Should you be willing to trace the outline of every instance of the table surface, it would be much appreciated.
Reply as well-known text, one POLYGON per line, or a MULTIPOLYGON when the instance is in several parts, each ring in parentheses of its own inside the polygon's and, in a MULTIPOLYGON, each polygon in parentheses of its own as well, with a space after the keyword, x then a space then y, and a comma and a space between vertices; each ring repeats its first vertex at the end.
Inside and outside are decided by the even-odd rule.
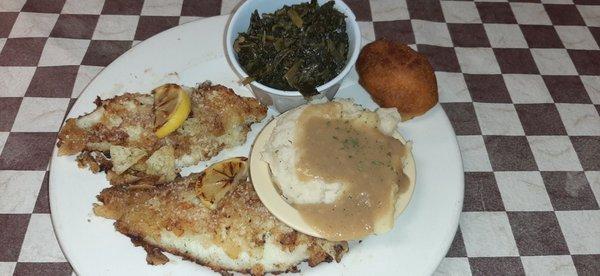
MULTIPOLYGON (((456 132, 464 163, 465 177, 465 199, 459 228, 451 248, 436 272, 442 275, 592 275, 600 272, 600 6, 600 0, 559 0, 474 2, 467 1, 347 0, 360 21, 361 32, 369 39, 386 38, 410 44, 428 57, 436 71, 441 103, 456 132)), ((1 0, 0 8, 0 275, 70 275, 71 268, 61 252, 52 229, 48 199, 48 164, 58 131, 66 113, 90 80, 114 59, 137 43, 161 31, 198 18, 230 13, 239 0, 146 0, 127 1, 107 0, 1 0)))

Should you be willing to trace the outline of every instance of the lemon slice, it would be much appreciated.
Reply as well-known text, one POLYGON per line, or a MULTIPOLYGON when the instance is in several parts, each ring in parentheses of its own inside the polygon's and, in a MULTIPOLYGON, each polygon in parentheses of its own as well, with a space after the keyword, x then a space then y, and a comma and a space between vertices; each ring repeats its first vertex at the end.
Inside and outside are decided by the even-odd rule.
POLYGON ((215 209, 221 199, 225 197, 229 191, 233 189, 234 185, 248 178, 248 171, 247 158, 243 157, 234 157, 214 164, 206 169, 195 184, 195 191, 197 196, 205 206, 211 209, 215 209))
POLYGON ((182 87, 176 84, 165 84, 153 90, 154 96, 155 127, 157 126, 155 133, 158 138, 164 137, 171 133, 181 126, 187 118, 191 110, 191 103, 189 95, 184 90, 182 87))

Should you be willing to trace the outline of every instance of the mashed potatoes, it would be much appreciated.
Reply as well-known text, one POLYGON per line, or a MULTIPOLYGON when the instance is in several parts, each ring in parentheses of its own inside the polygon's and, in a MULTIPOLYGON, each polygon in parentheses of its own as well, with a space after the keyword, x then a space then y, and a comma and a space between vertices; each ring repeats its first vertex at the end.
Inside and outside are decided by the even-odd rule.
MULTIPOLYGON (((295 141, 297 140, 298 123, 302 113, 309 105, 303 105, 280 116, 265 148, 262 154, 262 159, 269 164, 273 178, 284 197, 292 204, 303 204, 332 203, 344 192, 344 184, 339 182, 327 182, 320 178, 314 178, 304 181, 300 179, 296 170, 298 166, 298 155, 295 141)), ((361 118, 377 125, 378 130, 391 137, 401 119, 399 113, 393 108, 381 108, 374 112, 366 110, 350 100, 336 100, 329 104, 335 104, 340 106, 341 113, 339 117, 346 120, 352 120, 361 118)), ((322 114, 326 116, 337 116, 337 114, 322 114)))

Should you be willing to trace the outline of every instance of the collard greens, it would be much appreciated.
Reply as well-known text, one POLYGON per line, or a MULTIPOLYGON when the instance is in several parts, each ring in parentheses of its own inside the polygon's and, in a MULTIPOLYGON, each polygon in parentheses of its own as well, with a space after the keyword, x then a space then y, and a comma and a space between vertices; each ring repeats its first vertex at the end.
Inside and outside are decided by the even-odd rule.
POLYGON ((345 15, 335 9, 333 0, 320 6, 316 0, 296 5, 286 6, 272 13, 266 13, 260 16, 256 9, 252 15, 248 30, 244 33, 240 33, 234 43, 234 49, 241 65, 250 77, 244 81, 247 83, 256 80, 264 85, 281 90, 298 90, 306 97, 316 94, 316 87, 325 83, 337 76, 345 66, 348 52, 348 36, 346 32, 345 15))

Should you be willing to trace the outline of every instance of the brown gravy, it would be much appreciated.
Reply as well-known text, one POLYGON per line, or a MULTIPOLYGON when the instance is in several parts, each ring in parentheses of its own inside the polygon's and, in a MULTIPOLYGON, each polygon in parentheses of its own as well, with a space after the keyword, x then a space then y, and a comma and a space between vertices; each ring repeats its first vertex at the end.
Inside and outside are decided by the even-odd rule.
POLYGON ((328 108, 331 104, 307 106, 300 118, 296 145, 299 156, 299 160, 296 173, 300 179, 320 178, 327 182, 342 182, 345 187, 344 194, 331 204, 298 204, 294 206, 306 221, 327 240, 349 240, 358 239, 373 233, 376 222, 380 219, 393 219, 396 196, 408 188, 408 179, 402 170, 402 160, 406 149, 400 141, 384 134, 376 128, 378 124, 362 120, 345 120, 328 108))

